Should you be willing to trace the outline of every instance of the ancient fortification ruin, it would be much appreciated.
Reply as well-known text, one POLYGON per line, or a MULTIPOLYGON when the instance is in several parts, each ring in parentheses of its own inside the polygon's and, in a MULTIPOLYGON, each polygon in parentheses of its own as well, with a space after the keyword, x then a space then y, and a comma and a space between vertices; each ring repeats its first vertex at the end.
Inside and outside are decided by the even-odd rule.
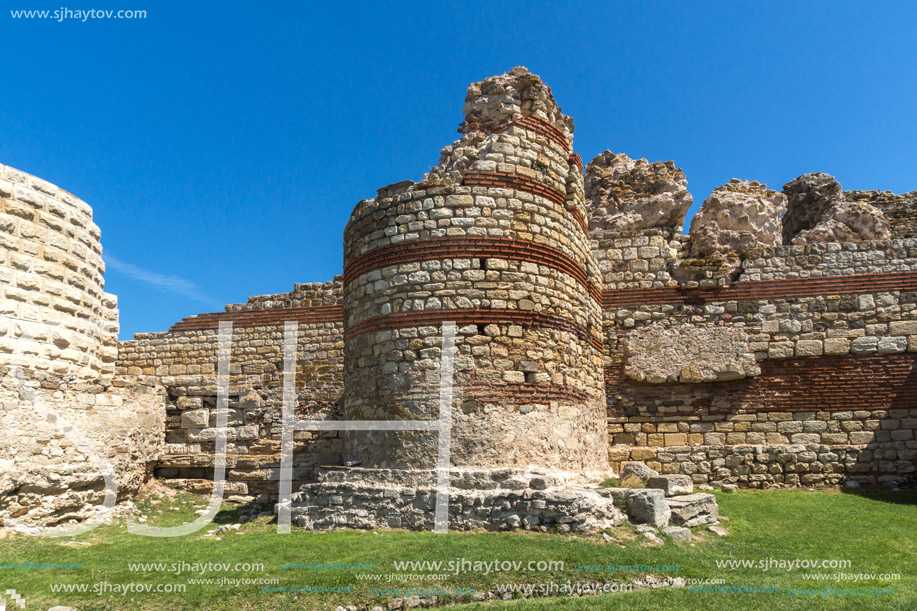
MULTIPOLYGON (((469 87, 458 141, 443 149, 439 163, 419 182, 397 182, 356 205, 343 234, 343 276, 184 319, 165 332, 141 334, 118 344, 116 298, 103 292, 100 235, 86 203, 36 178, 0 165, 0 233, 2 412, 0 515, 39 523, 85 516, 103 497, 101 475, 58 427, 35 410, 26 385, 107 452, 127 497, 152 473, 196 492, 213 487, 218 324, 233 322, 226 493, 230 500, 270 502, 277 500, 281 439, 284 322, 298 322, 296 417, 308 420, 420 420, 437 418, 444 322, 456 323, 452 417, 450 527, 591 529, 623 521, 613 495, 583 485, 636 460, 671 478, 664 486, 675 524, 716 520, 712 495, 692 495, 692 486, 896 485, 914 480, 917 469, 917 194, 846 191, 828 174, 805 174, 776 191, 756 181, 734 180, 714 190, 682 235, 685 215, 692 203, 685 175, 673 162, 652 163, 605 151, 585 167, 573 149, 573 119, 562 114, 547 85, 522 67, 469 87)), ((431 527, 438 439, 429 431, 298 431, 295 435, 293 516, 306 527, 431 527)))

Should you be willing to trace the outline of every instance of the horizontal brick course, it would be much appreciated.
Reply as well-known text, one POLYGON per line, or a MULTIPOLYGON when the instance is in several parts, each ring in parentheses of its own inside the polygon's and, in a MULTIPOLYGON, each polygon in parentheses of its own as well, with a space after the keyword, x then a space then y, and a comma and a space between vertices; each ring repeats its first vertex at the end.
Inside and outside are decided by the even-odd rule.
MULTIPOLYGON (((677 403, 690 405, 689 416, 723 413, 738 413, 768 411, 825 411, 880 410, 914 407, 917 394, 917 354, 905 353, 892 355, 811 357, 761 361, 761 375, 752 378, 707 384, 677 384, 655 385, 635 382, 625 377, 622 364, 605 367, 606 393, 610 397, 623 391, 641 405, 664 404, 678 398, 677 403)), ((611 408, 610 416, 623 415, 623 410, 611 408)))
POLYGON ((332 305, 273 309, 208 313, 200 314, 185 318, 171 327, 169 332, 179 332, 216 329, 220 322, 231 321, 235 327, 251 327, 281 325, 288 321, 295 321, 301 324, 336 323, 343 323, 343 313, 341 304, 332 305))
POLYGON ((690 304, 738 300, 749 300, 842 294, 855 294, 917 290, 917 271, 887 274, 868 274, 741 282, 727 287, 706 289, 689 289, 682 287, 667 287, 644 289, 629 289, 607 290, 603 292, 603 307, 608 308, 657 304, 690 304))
POLYGON ((514 310, 463 309, 445 309, 427 311, 411 312, 374 317, 346 329, 344 333, 345 342, 367 333, 390 329, 437 325, 445 321, 454 321, 457 325, 478 324, 511 324, 526 327, 539 327, 555 329, 570 332, 580 339, 589 342, 592 347, 600 351, 604 349, 601 340, 589 333, 587 329, 565 318, 534 312, 514 310))
POLYGON ((571 152, 571 146, 565 134, 560 130, 550 123, 536 116, 532 115, 504 123, 490 130, 494 133, 500 133, 512 126, 516 126, 533 131, 542 135, 560 146, 567 152, 571 152))
POLYGON ((480 186, 502 188, 524 191, 547 199, 564 207, 569 211, 585 235, 589 235, 588 226, 580 210, 576 208, 568 209, 565 204, 566 197, 564 193, 553 187, 544 183, 516 174, 501 172, 467 171, 463 178, 463 185, 470 186, 480 186))
POLYGON ((372 250, 348 264, 344 271, 344 284, 347 285, 359 276, 369 271, 396 264, 450 258, 496 258, 525 261, 548 266, 568 274, 588 290, 590 295, 596 302, 601 303, 601 292, 587 277, 586 270, 569 256, 553 248, 533 242, 498 238, 452 238, 397 244, 372 250))

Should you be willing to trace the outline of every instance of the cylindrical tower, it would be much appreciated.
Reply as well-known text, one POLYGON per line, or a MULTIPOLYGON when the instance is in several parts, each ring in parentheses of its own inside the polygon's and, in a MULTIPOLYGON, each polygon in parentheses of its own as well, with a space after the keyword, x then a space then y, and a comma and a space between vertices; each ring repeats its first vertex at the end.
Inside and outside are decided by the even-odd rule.
POLYGON ((116 297, 104 292, 103 266, 99 227, 92 221, 92 210, 89 205, 65 191, 43 180, 0 164, 0 277, 2 284, 0 303, 0 367, 12 364, 30 370, 92 378, 112 374, 117 356, 118 313, 116 297))
MULTIPOLYGON (((601 291, 585 223, 581 161, 571 150, 573 121, 560 112, 549 87, 523 67, 469 86, 461 139, 443 150, 440 164, 418 184, 407 182, 380 189, 376 198, 358 203, 344 233, 345 418, 364 420, 436 419, 438 415, 442 322, 454 321, 457 325, 451 457, 453 466, 500 467, 537 467, 568 471, 599 470, 607 466, 607 435, 602 358, 601 291)), ((425 432, 369 432, 349 433, 347 457, 365 467, 429 468, 437 464, 436 434, 425 432)))

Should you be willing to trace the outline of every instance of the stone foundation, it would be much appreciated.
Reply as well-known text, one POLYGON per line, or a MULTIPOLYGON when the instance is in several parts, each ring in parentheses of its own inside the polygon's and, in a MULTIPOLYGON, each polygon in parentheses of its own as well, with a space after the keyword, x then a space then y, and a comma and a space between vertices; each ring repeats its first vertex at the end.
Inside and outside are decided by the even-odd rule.
MULTIPOLYGON (((510 530, 519 529, 566 532, 592 532, 620 525, 626 517, 616 505, 610 491, 574 483, 576 478, 566 475, 515 469, 454 469, 450 472, 449 505, 449 528, 453 530, 510 530)), ((309 484, 293 495, 292 512, 293 523, 311 530, 350 528, 356 529, 401 528, 416 530, 433 530, 436 495, 436 470, 399 470, 352 468, 335 468, 320 472, 318 483, 309 484)))
POLYGON ((645 461, 650 467, 664 474, 686 474, 693 483, 719 486, 730 484, 751 488, 788 487, 818 485, 837 485, 851 481, 865 486, 884 485, 899 485, 917 482, 917 443, 911 441, 856 446, 815 444, 712 446, 676 446, 663 448, 629 447, 615 446, 610 453, 613 467, 631 460, 645 461))
MULTIPOLYGON (((517 469, 471 469, 453 468, 450 472, 449 505, 449 530, 528 530, 546 532, 578 532, 591 533, 622 525, 625 520, 665 527, 671 522, 679 526, 694 526, 717 523, 718 507, 712 494, 694 494, 689 480, 675 488, 665 477, 656 478, 657 484, 647 489, 601 488, 585 482, 579 474, 517 469), (668 496, 667 491, 688 493, 668 496)), ((436 470, 397 470, 336 467, 320 470, 318 482, 306 485, 293 495, 291 515, 294 524, 312 530, 399 528, 414 530, 433 530, 436 501, 436 470)))

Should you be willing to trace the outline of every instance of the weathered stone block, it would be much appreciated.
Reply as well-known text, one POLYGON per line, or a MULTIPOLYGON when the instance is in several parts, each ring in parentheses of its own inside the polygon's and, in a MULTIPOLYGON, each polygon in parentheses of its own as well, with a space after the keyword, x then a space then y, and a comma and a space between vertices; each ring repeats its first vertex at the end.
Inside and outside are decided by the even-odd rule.
POLYGON ((193 409, 195 410, 186 411, 181 414, 181 427, 185 429, 202 429, 209 426, 209 410, 205 409, 193 409))
POLYGON ((828 338, 824 340, 824 353, 827 355, 844 355, 850 353, 850 341, 845 338, 828 338))
POLYGON ((693 540, 693 534, 688 528, 677 526, 669 526, 662 529, 662 532, 674 540, 688 542, 693 540))
POLYGON ((718 508, 715 498, 712 494, 697 493, 688 495, 671 497, 667 499, 673 523, 680 526, 691 527, 703 524, 713 524, 717 522, 718 508))
POLYGON ((626 499, 628 515, 636 522, 650 524, 657 527, 664 527, 668 525, 671 514, 663 491, 656 489, 638 489, 627 492, 626 499))
POLYGON ((641 462, 629 462, 621 469, 621 476, 623 477, 631 475, 643 480, 647 480, 652 477, 659 476, 658 472, 650 468, 645 464, 641 462))
POLYGON ((662 475, 650 477, 647 482, 647 488, 658 489, 663 491, 666 497, 693 494, 693 484, 690 477, 683 475, 662 475))
POLYGON ((823 355, 823 345, 821 340, 800 340, 796 342, 796 357, 817 356, 823 355))

